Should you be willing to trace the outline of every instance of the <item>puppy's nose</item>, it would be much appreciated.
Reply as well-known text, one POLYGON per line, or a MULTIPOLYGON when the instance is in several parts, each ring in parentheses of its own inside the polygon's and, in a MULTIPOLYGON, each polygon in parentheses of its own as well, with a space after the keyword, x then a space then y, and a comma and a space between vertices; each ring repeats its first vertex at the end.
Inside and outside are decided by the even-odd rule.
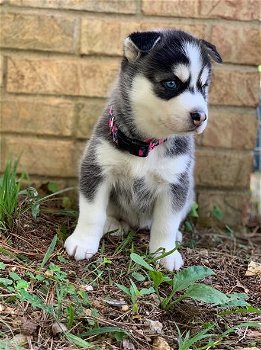
POLYGON ((190 113, 192 119, 195 126, 198 126, 202 124, 206 119, 207 118, 205 113, 200 111, 195 111, 190 113))

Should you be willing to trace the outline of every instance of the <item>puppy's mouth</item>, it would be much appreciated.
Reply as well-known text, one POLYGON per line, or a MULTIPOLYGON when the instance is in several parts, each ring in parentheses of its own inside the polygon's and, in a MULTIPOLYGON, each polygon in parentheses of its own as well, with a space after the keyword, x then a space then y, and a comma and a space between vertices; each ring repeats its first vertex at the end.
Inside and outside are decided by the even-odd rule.
POLYGON ((196 132, 199 127, 193 124, 188 125, 188 127, 183 129, 180 128, 178 131, 174 124, 175 123, 169 123, 164 120, 161 120, 162 125, 169 130, 171 134, 183 134, 183 135, 188 133, 190 134, 196 132))

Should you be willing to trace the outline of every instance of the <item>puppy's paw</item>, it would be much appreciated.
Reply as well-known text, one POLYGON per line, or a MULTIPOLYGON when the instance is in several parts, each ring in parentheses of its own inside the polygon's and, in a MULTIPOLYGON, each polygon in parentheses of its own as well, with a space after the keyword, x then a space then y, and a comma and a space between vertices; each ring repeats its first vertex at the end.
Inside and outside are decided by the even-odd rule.
POLYGON ((109 233, 112 235, 117 236, 121 236, 127 233, 129 233, 128 232, 130 228, 128 224, 126 222, 117 220, 117 219, 111 216, 108 216, 105 224, 103 232, 104 234, 109 233))
POLYGON ((183 259, 181 255, 178 251, 174 251, 173 253, 167 256, 160 260, 160 264, 168 270, 171 271, 175 270, 179 270, 183 265, 184 263, 183 259))
POLYGON ((98 239, 91 236, 85 235, 84 237, 74 233, 66 239, 64 246, 68 254, 69 255, 73 257, 77 260, 90 259, 93 255, 97 253, 99 245, 99 241, 98 239))

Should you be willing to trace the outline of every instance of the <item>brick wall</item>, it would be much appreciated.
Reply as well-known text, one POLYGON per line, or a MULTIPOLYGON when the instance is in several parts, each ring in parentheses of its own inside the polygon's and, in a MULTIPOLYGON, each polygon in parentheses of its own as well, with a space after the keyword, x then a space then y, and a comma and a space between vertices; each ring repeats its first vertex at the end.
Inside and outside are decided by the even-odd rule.
POLYGON ((25 168, 35 179, 62 179, 68 181, 76 178, 78 160, 86 138, 90 136, 93 125, 104 105, 107 90, 117 71, 122 49, 122 40, 129 32, 160 27, 170 27, 186 30, 217 45, 226 64, 215 67, 214 80, 210 95, 210 122, 207 131, 198 139, 196 177, 198 198, 202 218, 206 217, 215 204, 225 212, 227 223, 239 223, 242 209, 248 197, 249 179, 252 167, 252 151, 255 145, 256 129, 256 106, 258 101, 259 78, 256 67, 260 62, 260 0, 136 0, 1 0, 1 54, 0 58, 1 112, 1 170, 10 155, 21 156, 20 169, 25 168))

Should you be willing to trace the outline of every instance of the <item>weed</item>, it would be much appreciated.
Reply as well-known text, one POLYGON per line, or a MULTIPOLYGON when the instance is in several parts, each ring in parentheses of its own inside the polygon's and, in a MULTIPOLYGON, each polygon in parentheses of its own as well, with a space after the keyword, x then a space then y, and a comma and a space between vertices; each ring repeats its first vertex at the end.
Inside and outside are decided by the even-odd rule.
MULTIPOLYGON (((133 252, 130 256, 132 261, 139 265, 147 270, 150 281, 158 297, 160 304, 163 309, 168 309, 172 307, 176 304, 188 298, 210 304, 216 305, 222 307, 226 307, 249 306, 246 300, 248 295, 241 293, 234 293, 227 295, 212 287, 206 284, 198 283, 198 281, 215 274, 212 269, 202 266, 191 266, 182 270, 177 272, 173 278, 170 277, 162 272, 155 269, 149 264, 139 255, 133 252), (170 293, 166 296, 162 296, 160 292, 160 286, 166 282, 171 288, 170 293)), ((162 255, 156 259, 162 258, 162 255)))
POLYGON ((12 225, 13 217, 17 209, 18 203, 18 197, 19 195, 21 182, 25 176, 24 172, 18 179, 17 175, 17 171, 18 161, 8 161, 5 169, 3 174, 0 178, 0 230, 5 230, 12 225))

